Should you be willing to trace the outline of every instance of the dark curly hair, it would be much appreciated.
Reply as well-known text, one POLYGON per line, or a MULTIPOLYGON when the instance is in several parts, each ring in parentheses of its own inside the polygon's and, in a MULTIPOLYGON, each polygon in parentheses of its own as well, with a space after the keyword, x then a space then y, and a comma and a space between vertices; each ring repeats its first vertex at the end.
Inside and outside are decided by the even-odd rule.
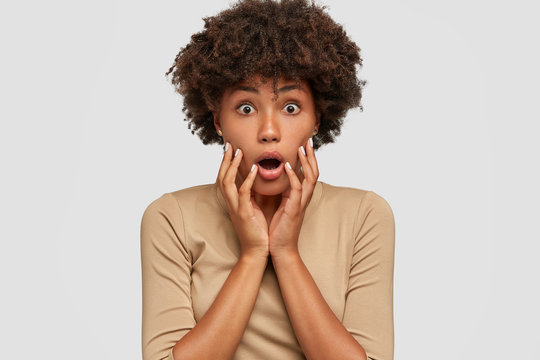
POLYGON ((316 109, 320 116, 319 132, 313 137, 315 150, 325 143, 333 142, 340 133, 344 117, 349 109, 358 107, 363 111, 360 100, 366 81, 357 79, 355 70, 362 65, 360 49, 347 35, 344 29, 325 12, 326 8, 304 0, 283 0, 279 2, 268 0, 243 0, 214 16, 204 18, 205 23, 204 30, 191 36, 191 42, 181 49, 165 76, 173 73, 171 81, 177 92, 184 97, 183 111, 189 124, 188 128, 202 139, 203 144, 218 143, 223 145, 223 139, 216 132, 211 111, 219 108, 224 89, 256 76, 273 79, 275 93, 279 77, 295 80, 306 80, 312 88, 316 109))

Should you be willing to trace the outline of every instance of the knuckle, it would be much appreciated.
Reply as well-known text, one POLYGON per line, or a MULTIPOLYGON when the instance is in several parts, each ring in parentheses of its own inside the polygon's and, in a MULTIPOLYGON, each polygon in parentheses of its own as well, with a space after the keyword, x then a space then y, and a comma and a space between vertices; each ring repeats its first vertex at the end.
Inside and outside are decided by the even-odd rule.
POLYGON ((230 186, 233 184, 233 180, 231 176, 226 176, 223 181, 223 183, 224 185, 229 187, 230 186))
POLYGON ((249 219, 249 214, 247 210, 246 210, 244 206, 239 206, 237 213, 238 216, 241 220, 245 222, 246 221, 249 219))
POLYGON ((295 217, 299 216, 300 212, 299 209, 295 208, 290 211, 290 216, 295 217))

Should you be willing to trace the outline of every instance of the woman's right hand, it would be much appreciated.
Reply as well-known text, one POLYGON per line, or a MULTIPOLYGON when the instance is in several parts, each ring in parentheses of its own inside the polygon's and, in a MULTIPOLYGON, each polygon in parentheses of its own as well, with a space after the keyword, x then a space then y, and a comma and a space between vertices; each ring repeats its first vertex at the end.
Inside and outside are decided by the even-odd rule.
POLYGON ((258 168, 256 164, 249 173, 241 186, 237 190, 236 179, 239 165, 243 157, 243 152, 238 148, 234 158, 232 146, 228 143, 219 171, 217 181, 219 187, 227 205, 227 209, 240 242, 241 252, 241 256, 247 255, 251 255, 267 257, 269 254, 269 244, 268 227, 266 219, 263 213, 251 195, 251 189, 258 172, 258 168))

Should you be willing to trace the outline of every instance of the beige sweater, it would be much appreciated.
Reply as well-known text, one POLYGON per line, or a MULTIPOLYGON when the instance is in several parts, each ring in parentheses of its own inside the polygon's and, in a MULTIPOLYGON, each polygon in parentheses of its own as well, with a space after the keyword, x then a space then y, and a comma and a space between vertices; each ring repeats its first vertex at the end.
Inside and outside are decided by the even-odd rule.
MULTIPOLYGON (((142 217, 141 226, 142 302, 142 346, 143 360, 173 359, 172 350, 177 341, 190 331, 211 305, 240 256, 238 239, 227 211, 225 201, 217 184, 206 184, 163 194, 148 205, 142 217)), ((393 319, 393 283, 395 228, 393 212, 387 202, 379 195, 371 191, 334 186, 318 181, 311 200, 307 207, 298 243, 300 255, 327 303, 344 326, 365 349, 370 359, 393 360, 394 344, 393 319)), ((233 359, 242 360, 265 359, 296 360, 305 358, 293 331, 280 291, 275 273, 270 260, 263 276, 258 296, 247 327, 233 359)))

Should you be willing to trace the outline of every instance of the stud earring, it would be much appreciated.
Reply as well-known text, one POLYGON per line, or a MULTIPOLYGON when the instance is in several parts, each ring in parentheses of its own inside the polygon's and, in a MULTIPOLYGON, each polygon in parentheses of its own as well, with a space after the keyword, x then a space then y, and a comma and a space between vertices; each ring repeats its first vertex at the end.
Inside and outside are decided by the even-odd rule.
POLYGON ((313 135, 317 134, 318 130, 316 129, 313 130, 313 135))
POLYGON ((222 136, 223 134, 221 130, 219 129, 218 128, 217 132, 219 136, 222 136))

